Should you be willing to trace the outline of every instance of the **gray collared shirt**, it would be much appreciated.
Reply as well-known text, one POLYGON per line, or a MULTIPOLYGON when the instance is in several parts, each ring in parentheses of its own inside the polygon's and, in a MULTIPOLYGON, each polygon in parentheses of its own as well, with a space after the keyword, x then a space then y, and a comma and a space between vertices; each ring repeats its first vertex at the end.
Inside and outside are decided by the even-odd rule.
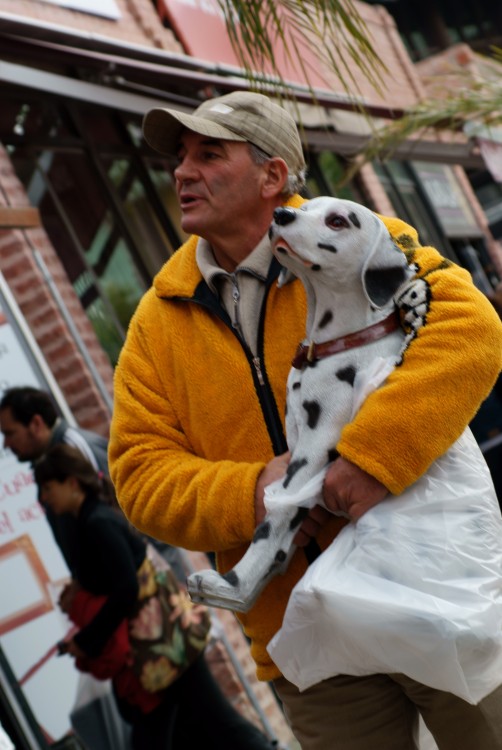
POLYGON ((265 284, 272 257, 268 235, 264 235, 262 239, 241 264, 231 273, 224 270, 217 263, 209 243, 203 239, 199 239, 196 252, 196 261, 200 271, 209 287, 219 298, 222 305, 230 317, 233 326, 245 341, 255 356, 257 355, 257 345, 258 323, 265 290, 265 284))

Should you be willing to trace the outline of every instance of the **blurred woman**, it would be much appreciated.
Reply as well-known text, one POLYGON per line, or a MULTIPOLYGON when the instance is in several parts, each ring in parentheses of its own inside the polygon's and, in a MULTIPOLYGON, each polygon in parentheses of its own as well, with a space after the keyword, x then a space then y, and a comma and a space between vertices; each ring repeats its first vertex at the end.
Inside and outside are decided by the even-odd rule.
POLYGON ((91 604, 93 615, 79 619, 80 630, 70 639, 61 645, 61 651, 75 657, 77 668, 98 675, 102 666, 103 678, 111 676, 118 708, 124 719, 132 725, 132 742, 134 750, 184 750, 188 747, 203 747, 207 750, 269 750, 274 747, 256 727, 241 716, 231 705, 221 691, 202 655, 168 687, 154 693, 144 690, 130 666, 131 659, 128 638, 128 626, 137 606, 143 569, 148 562, 146 543, 130 526, 119 510, 104 502, 104 481, 78 450, 66 445, 56 445, 35 464, 34 471, 42 502, 58 515, 71 514, 77 519, 75 579, 61 595, 60 606, 76 622, 76 612, 91 604))

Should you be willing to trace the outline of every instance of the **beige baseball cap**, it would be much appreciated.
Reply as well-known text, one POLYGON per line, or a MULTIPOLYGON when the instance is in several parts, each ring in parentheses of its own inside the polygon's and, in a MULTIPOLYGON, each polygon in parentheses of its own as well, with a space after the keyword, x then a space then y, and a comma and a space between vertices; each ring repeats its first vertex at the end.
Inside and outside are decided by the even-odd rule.
POLYGON ((144 117, 143 126, 144 137, 152 148, 165 155, 175 155, 178 148, 180 135, 184 128, 212 138, 253 143, 268 155, 283 157, 291 174, 298 174, 305 169, 305 164, 301 142, 296 124, 288 112, 265 95, 251 92, 232 92, 232 93, 205 101, 190 115, 176 110, 160 108, 151 109, 144 117))

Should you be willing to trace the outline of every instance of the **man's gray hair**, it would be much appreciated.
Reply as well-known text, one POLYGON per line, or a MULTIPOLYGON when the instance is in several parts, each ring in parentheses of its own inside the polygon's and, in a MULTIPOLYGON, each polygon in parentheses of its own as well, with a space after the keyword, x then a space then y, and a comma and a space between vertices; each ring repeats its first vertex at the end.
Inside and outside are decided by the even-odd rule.
MULTIPOLYGON (((287 173, 288 175, 282 194, 286 199, 297 193, 299 193, 306 183, 306 171, 303 169, 294 174, 287 173)), ((248 142, 249 151, 252 159, 255 164, 260 165, 264 164, 272 158, 261 149, 253 144, 248 142)))

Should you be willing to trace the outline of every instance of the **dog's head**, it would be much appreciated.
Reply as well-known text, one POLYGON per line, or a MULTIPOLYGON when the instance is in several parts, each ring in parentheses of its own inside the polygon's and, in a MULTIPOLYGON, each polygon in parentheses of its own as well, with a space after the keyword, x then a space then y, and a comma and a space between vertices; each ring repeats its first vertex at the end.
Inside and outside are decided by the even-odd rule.
POLYGON ((361 283, 366 296, 372 306, 378 308, 386 306, 399 287, 411 274, 406 258, 394 242, 382 221, 370 210, 355 202, 329 197, 320 197, 307 202, 299 209, 285 207, 276 209, 269 233, 274 253, 282 265, 300 278, 315 286, 316 280, 331 285, 334 290, 341 290, 353 287, 354 283, 361 283))

